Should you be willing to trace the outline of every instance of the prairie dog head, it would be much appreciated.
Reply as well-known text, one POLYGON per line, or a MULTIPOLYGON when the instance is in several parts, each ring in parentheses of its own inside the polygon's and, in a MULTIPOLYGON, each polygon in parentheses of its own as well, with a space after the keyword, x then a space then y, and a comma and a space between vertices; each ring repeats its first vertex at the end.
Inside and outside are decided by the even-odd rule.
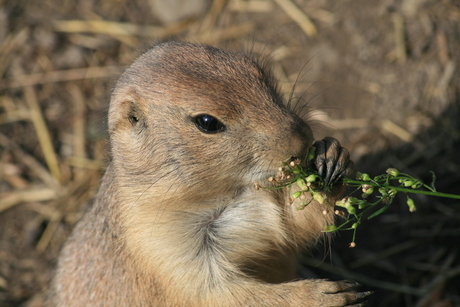
POLYGON ((252 60, 244 55, 228 53, 216 48, 188 43, 168 42, 156 46, 137 59, 121 76, 113 93, 109 113, 109 127, 114 167, 121 180, 136 178, 131 182, 122 182, 140 193, 149 187, 169 193, 169 197, 206 198, 220 193, 224 194, 264 180, 275 173, 281 162, 290 157, 300 157, 305 155, 313 140, 309 126, 285 106, 266 72, 252 60))

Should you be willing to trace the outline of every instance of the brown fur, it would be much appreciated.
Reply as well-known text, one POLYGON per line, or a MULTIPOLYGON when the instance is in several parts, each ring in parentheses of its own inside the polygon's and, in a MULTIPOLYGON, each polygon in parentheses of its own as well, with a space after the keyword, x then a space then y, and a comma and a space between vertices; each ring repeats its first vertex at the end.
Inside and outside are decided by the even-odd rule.
POLYGON ((112 158, 94 203, 78 224, 62 251, 50 297, 51 305, 62 306, 343 306, 352 303, 358 296, 351 288, 351 283, 319 280, 294 281, 294 269, 297 247, 314 244, 320 238, 322 227, 333 222, 333 212, 323 215, 324 206, 314 202, 301 211, 287 205, 287 191, 255 189, 254 182, 262 182, 276 173, 281 161, 289 157, 303 157, 313 141, 312 133, 306 123, 285 107, 266 73, 246 56, 227 53, 215 48, 194 44, 170 42, 158 45, 143 55, 121 75, 112 96, 109 113, 109 124, 112 158), (226 131, 207 135, 196 128, 192 118, 199 114, 211 114, 225 124, 226 131))

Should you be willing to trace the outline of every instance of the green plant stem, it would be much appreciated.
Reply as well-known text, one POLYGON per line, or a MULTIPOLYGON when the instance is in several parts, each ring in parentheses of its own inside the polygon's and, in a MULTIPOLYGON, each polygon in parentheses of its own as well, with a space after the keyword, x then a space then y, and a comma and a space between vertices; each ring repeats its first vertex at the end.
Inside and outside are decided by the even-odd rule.
POLYGON ((392 189, 399 192, 407 193, 420 194, 432 196, 433 196, 456 199, 460 199, 460 195, 451 194, 438 192, 427 191, 397 187, 389 185, 382 185, 375 183, 372 181, 358 181, 347 178, 343 178, 341 182, 348 184, 357 184, 361 185, 365 184, 367 185, 371 185, 375 187, 384 187, 390 189, 392 189))

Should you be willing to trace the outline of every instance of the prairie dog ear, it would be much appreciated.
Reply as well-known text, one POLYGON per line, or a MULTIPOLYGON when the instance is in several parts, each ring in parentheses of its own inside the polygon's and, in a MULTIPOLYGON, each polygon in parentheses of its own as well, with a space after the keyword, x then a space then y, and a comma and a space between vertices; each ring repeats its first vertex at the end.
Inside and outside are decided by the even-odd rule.
POLYGON ((108 124, 110 134, 111 133, 118 130, 135 129, 141 129, 147 125, 146 118, 146 114, 144 109, 141 103, 134 97, 125 97, 121 100, 117 101, 112 101, 110 106, 108 124))
POLYGON ((122 111, 126 120, 133 126, 137 125, 140 122, 144 119, 144 116, 137 103, 132 101, 125 101, 122 105, 123 110, 122 111))

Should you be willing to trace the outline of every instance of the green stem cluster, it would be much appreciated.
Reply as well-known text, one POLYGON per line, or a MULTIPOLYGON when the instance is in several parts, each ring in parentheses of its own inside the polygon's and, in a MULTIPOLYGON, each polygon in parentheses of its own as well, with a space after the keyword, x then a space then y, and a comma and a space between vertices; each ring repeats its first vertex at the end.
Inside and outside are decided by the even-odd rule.
MULTIPOLYGON (((434 184, 436 178, 434 174, 430 185, 426 184, 419 180, 405 173, 400 173, 396 168, 389 168, 385 174, 379 175, 372 178, 367 174, 358 172, 355 180, 347 177, 342 178, 339 182, 355 189, 344 198, 335 203, 336 208, 335 213, 343 218, 344 222, 339 225, 329 225, 324 228, 324 232, 334 232, 340 230, 353 230, 353 237, 349 247, 356 246, 355 242, 357 230, 363 219, 371 219, 385 212, 391 205, 397 194, 405 194, 406 198, 406 203, 410 212, 416 211, 416 207, 414 201, 408 194, 421 194, 438 197, 460 199, 460 195, 443 193, 436 191, 434 184)), ((302 193, 311 193, 310 201, 298 207, 300 210, 305 208, 313 198, 320 203, 324 202, 322 194, 329 191, 333 187, 325 185, 324 181, 315 169, 311 168, 302 168, 299 163, 292 162, 283 164, 283 176, 289 179, 279 182, 279 187, 286 187, 295 184, 301 189, 292 195, 293 199, 299 198, 302 199, 302 193)))

